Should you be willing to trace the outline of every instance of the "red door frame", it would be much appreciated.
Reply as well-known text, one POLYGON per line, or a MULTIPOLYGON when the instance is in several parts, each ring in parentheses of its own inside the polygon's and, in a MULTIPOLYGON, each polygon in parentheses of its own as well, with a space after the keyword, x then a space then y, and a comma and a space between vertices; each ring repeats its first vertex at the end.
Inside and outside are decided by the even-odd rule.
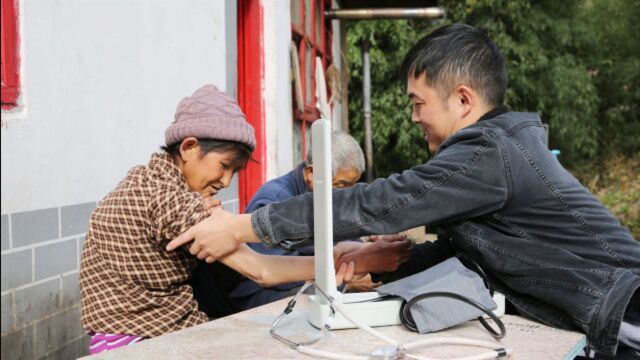
POLYGON ((249 162, 245 168, 238 173, 240 213, 244 211, 246 206, 260 186, 266 181, 266 148, 264 98, 262 92, 262 85, 264 81, 264 47, 263 24, 263 9, 262 0, 238 0, 238 31, 237 35, 238 49, 238 101, 241 108, 244 112, 249 123, 254 127, 256 138, 256 147, 253 153, 253 157, 257 162, 249 162))
POLYGON ((2 43, 1 46, 1 87, 0 92, 2 109, 10 109, 16 106, 16 104, 20 89, 19 64, 19 47, 18 24, 18 7, 17 0, 2 0, 0 4, 0 19, 2 43))

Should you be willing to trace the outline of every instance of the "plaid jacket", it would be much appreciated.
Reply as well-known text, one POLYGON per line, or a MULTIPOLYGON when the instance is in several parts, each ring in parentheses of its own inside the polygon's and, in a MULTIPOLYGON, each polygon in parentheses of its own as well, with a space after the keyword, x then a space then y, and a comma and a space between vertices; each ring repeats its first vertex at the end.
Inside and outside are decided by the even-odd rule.
POLYGON ((91 217, 82 255, 80 274, 81 304, 81 320, 85 329, 97 332, 128 334, 147 337, 157 336, 208 321, 207 315, 199 311, 190 286, 186 284, 196 263, 197 259, 184 250, 167 252, 164 248, 169 241, 200 221, 205 217, 202 200, 199 194, 190 190, 179 169, 167 154, 153 154, 148 166, 136 166, 130 170, 124 180, 98 204, 91 217))

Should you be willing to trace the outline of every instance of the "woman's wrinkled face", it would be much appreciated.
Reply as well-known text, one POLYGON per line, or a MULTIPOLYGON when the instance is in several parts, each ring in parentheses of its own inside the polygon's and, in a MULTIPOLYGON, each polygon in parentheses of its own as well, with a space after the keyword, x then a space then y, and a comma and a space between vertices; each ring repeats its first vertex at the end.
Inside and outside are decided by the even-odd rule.
POLYGON ((220 190, 229 186, 234 173, 239 169, 234 167, 237 154, 236 150, 220 151, 213 151, 203 154, 196 140, 196 144, 181 148, 181 171, 190 189, 204 196, 209 197, 216 195, 220 190))

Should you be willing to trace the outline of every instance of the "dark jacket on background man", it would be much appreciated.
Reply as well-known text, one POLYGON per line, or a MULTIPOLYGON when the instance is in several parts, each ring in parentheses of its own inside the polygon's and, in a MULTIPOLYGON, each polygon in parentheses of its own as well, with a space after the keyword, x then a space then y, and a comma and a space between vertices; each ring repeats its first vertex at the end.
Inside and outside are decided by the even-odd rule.
MULTIPOLYGON (((368 185, 360 184, 350 189, 334 190, 334 239, 351 238, 368 234, 393 233, 425 224, 438 226, 441 230, 438 241, 418 246, 409 261, 398 270, 405 275, 423 270, 458 252, 464 252, 484 269, 495 289, 505 294, 521 315, 555 327, 583 331, 596 350, 608 354, 615 353, 621 320, 632 295, 640 286, 640 245, 609 211, 563 167, 545 145, 545 132, 538 114, 497 111, 493 110, 475 124, 459 131, 443 142, 431 161, 385 179, 379 179, 368 185)), ((286 202, 269 204, 253 213, 252 226, 264 244, 292 249, 309 243, 313 235, 313 215, 312 196, 304 195, 286 202)))
POLYGON ((295 196, 304 194, 307 192, 307 188, 303 174, 306 165, 305 161, 290 172, 282 176, 269 181, 263 184, 252 198, 245 210, 245 213, 251 213, 260 208, 268 204, 275 202, 280 202, 295 196))

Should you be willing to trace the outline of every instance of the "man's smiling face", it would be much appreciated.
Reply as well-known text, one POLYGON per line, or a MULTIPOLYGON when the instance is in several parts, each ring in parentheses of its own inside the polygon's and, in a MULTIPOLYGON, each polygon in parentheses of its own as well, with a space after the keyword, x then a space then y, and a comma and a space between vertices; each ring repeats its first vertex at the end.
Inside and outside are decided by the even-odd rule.
POLYGON ((432 154, 436 152, 441 143, 458 129, 459 118, 453 108, 456 105, 451 96, 443 99, 436 89, 428 85, 426 79, 426 74, 424 73, 418 77, 409 76, 407 80, 407 92, 412 104, 412 122, 421 126, 425 135, 429 150, 432 154))

